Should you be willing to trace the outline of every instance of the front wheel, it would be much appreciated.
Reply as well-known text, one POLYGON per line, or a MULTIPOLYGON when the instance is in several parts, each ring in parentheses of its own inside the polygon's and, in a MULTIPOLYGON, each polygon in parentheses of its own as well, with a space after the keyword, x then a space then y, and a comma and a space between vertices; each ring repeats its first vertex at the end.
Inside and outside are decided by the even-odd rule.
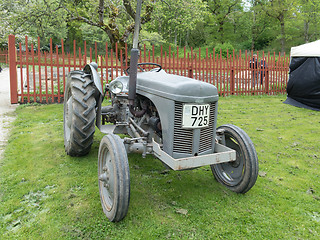
POLYGON ((257 179, 258 173, 258 160, 256 152, 253 144, 251 140, 247 134, 243 130, 236 126, 227 124, 229 125, 221 125, 217 130, 222 132, 222 138, 220 141, 220 143, 236 151, 236 160, 232 162, 223 163, 219 164, 211 165, 211 169, 217 181, 231 190, 238 193, 245 193, 251 189, 255 183, 257 179))
POLYGON ((130 197, 130 182, 129 167, 127 153, 122 140, 119 136, 112 134, 108 134, 103 137, 100 144, 98 158, 98 167, 99 189, 100 197, 103 210, 108 219, 112 222, 117 222, 122 220, 126 215, 128 210, 130 197))

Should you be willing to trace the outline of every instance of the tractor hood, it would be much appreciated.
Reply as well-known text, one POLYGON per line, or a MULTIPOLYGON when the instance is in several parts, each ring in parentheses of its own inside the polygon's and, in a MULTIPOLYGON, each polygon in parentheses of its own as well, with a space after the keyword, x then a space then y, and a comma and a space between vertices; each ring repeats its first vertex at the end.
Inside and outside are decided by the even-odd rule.
POLYGON ((142 95, 146 95, 144 93, 157 95, 161 97, 170 99, 175 101, 186 102, 198 102, 196 103, 211 102, 218 101, 218 93, 216 87, 211 84, 203 82, 193 79, 181 76, 169 74, 162 70, 158 72, 154 71, 138 73, 137 80, 137 93, 142 95))

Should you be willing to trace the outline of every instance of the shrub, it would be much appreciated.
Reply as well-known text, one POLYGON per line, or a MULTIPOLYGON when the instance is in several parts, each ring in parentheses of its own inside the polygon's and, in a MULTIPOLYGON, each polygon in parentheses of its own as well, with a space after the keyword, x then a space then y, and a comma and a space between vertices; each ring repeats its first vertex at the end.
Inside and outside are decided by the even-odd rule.
POLYGON ((226 43, 220 44, 220 43, 215 46, 216 53, 220 53, 219 52, 221 48, 221 52, 223 57, 227 57, 227 50, 229 54, 232 53, 233 49, 234 51, 234 48, 231 43, 226 43))

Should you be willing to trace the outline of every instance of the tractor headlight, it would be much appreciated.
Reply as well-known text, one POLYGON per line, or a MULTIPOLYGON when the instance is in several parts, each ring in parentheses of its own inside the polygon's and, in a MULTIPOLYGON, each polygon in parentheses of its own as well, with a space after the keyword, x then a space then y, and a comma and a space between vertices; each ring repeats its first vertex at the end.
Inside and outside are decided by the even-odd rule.
POLYGON ((111 82, 109 88, 112 93, 117 94, 122 92, 123 90, 123 83, 121 81, 115 80, 111 82))

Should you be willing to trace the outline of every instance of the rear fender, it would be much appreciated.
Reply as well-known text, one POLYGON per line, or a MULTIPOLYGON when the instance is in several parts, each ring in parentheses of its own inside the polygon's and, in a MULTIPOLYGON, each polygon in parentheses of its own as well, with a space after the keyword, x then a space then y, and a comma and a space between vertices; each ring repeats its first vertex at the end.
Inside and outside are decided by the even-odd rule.
POLYGON ((90 62, 92 63, 86 65, 84 68, 84 72, 91 75, 92 78, 96 87, 99 91, 102 96, 103 94, 103 92, 101 84, 100 78, 97 72, 98 67, 97 63, 93 62, 90 62))
POLYGON ((85 66, 83 71, 88 74, 90 74, 94 82, 94 84, 98 90, 100 94, 96 94, 95 96, 96 100, 96 112, 97 110, 96 119, 96 124, 99 129, 101 128, 101 104, 103 100, 103 92, 101 84, 100 78, 97 72, 98 67, 97 63, 93 62, 90 63, 85 66))

